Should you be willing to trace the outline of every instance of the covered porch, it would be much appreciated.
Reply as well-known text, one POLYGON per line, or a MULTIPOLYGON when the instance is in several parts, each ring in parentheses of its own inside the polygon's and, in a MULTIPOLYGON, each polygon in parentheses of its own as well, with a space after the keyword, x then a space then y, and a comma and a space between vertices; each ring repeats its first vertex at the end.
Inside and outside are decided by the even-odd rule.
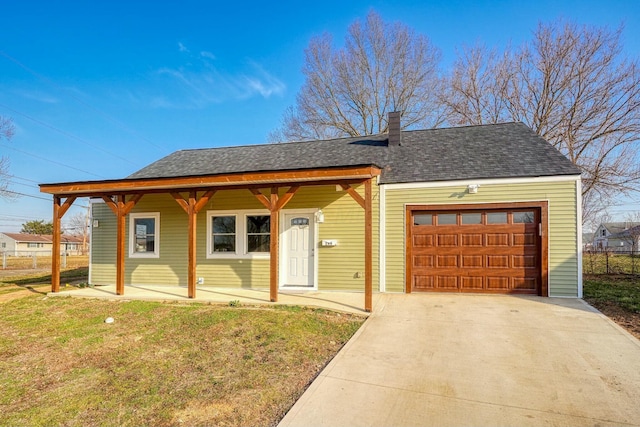
MULTIPOLYGON (((262 172, 238 173, 167 178, 124 179, 120 180, 79 182, 41 185, 41 191, 53 195, 54 251, 52 265, 52 293, 60 292, 60 254, 55 249, 61 235, 61 219, 77 198, 84 197, 101 198, 116 217, 116 244, 113 249, 116 256, 114 289, 117 296, 125 296, 126 230, 126 218, 139 201, 147 194, 169 194, 186 214, 189 226, 184 229, 184 237, 188 244, 184 259, 187 266, 186 298, 196 299, 196 268, 198 264, 197 231, 197 214, 206 206, 215 206, 215 193, 227 190, 244 190, 268 210, 270 217, 269 268, 269 301, 278 302, 279 295, 285 295, 279 288, 280 212, 296 194, 301 187, 335 185, 350 195, 356 209, 359 205, 364 211, 362 258, 364 262, 364 311, 372 311, 373 254, 372 209, 372 181, 382 172, 374 165, 262 172), (361 185, 364 190, 363 195, 354 188, 361 185)), ((127 293, 136 291, 136 283, 127 283, 127 293)), ((197 287, 198 294, 216 287, 197 287)), ((176 291, 185 292, 184 288, 177 287, 176 291)))

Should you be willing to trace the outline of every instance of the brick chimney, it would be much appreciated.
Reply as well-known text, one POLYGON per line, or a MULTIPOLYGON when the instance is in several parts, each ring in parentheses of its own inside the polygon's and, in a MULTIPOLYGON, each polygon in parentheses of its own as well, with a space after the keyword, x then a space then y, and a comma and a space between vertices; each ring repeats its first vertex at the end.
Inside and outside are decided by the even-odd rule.
POLYGON ((388 146, 401 146, 401 129, 400 118, 401 114, 398 110, 394 112, 388 112, 388 146))

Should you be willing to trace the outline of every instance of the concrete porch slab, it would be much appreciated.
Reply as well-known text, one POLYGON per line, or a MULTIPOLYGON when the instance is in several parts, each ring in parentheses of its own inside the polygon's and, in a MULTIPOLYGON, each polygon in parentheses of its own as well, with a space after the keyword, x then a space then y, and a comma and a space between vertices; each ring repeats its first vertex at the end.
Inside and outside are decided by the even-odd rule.
MULTIPOLYGON (((244 305, 265 304, 296 305, 322 308, 349 313, 362 314, 369 314, 364 311, 364 292, 330 292, 308 291, 279 291, 277 304, 270 302, 269 289, 242 289, 234 288, 198 287, 196 291, 196 298, 192 299, 188 298, 186 286, 142 285, 125 285, 124 295, 117 295, 115 285, 108 285, 66 290, 62 287, 59 293, 48 293, 52 297, 72 296, 77 297, 123 300, 165 301, 227 304, 232 301, 238 301, 244 305)), ((380 294, 373 293, 373 307, 374 311, 380 294)))

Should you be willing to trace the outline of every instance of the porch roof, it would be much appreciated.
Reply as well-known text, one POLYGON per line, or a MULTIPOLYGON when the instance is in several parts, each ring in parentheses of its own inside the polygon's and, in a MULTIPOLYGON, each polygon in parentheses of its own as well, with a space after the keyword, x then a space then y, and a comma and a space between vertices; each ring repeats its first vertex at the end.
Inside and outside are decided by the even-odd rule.
POLYGON ((261 172, 234 173, 188 176, 173 177, 129 178, 114 180, 92 181, 46 184, 40 184, 40 191, 62 197, 68 196, 83 197, 124 194, 140 194, 158 192, 175 192, 214 188, 218 189, 227 188, 262 188, 274 186, 309 185, 324 185, 344 183, 361 182, 379 175, 381 171, 377 166, 369 165, 360 165, 356 166, 271 171, 261 172))

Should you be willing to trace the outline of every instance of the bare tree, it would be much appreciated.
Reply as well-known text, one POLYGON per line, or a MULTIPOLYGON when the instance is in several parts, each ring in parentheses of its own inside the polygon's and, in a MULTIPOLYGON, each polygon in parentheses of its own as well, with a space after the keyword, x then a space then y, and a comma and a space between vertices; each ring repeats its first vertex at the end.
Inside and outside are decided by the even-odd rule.
POLYGON ((82 253, 85 254, 88 252, 89 234, 89 216, 88 212, 79 212, 71 216, 68 220, 66 230, 68 234, 75 236, 80 236, 83 238, 82 253))
POLYGON ((426 36, 420 35, 401 23, 390 24, 383 21, 379 15, 373 11, 368 14, 363 24, 358 20, 349 27, 343 48, 334 48, 330 34, 314 37, 305 51, 305 63, 302 70, 307 79, 297 96, 296 104, 285 112, 281 127, 268 135, 271 141, 318 139, 347 136, 357 136, 387 132, 387 112, 401 111, 403 128, 418 126, 423 128, 434 127, 443 122, 443 110, 440 105, 438 95, 441 85, 438 75, 439 51, 426 36))
POLYGON ((637 60, 630 60, 622 56, 621 28, 613 31, 605 27, 589 27, 559 21, 551 24, 539 24, 532 40, 513 52, 507 48, 502 56, 481 47, 463 50, 456 63, 443 96, 448 109, 448 122, 455 124, 471 124, 494 123, 507 120, 522 121, 555 146, 583 171, 583 222, 598 213, 615 194, 635 189, 640 181, 640 163, 638 140, 640 136, 640 70, 637 60))
MULTIPOLYGON (((9 181, 10 176, 9 171, 10 162, 8 156, 0 156, 0 198, 11 199, 16 195, 8 191, 9 181)), ((13 136, 15 128, 11 119, 6 117, 0 116, 0 142, 4 139, 10 140, 13 136)))

